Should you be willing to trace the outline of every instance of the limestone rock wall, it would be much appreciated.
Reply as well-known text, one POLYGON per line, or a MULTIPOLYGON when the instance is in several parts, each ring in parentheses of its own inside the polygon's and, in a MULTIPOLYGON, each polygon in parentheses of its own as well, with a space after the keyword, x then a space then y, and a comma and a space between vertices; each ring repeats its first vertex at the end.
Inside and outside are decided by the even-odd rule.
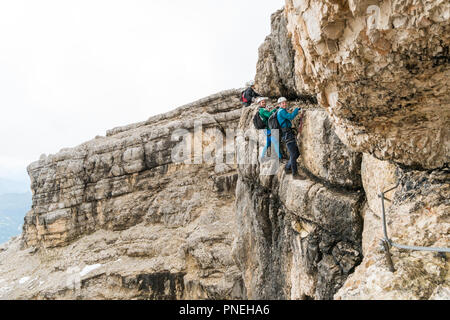
MULTIPOLYGON (((450 299, 450 279, 447 255, 431 252, 400 250, 396 248, 391 249, 392 258, 396 272, 389 272, 380 243, 382 237, 381 218, 381 210, 375 206, 370 206, 369 200, 369 206, 365 208, 364 219, 363 249, 364 259, 337 294, 335 299, 450 299)), ((413 246, 449 247, 450 239, 450 222, 449 218, 450 208, 450 172, 448 168, 434 170, 430 172, 407 170, 399 168, 397 174, 400 184, 388 197, 393 201, 388 203, 387 218, 389 237, 396 243, 413 246)), ((368 160, 376 165, 380 165, 380 160, 368 160)), ((366 189, 366 194, 374 194, 370 187, 366 189)))
MULTIPOLYGON (((316 94, 322 107, 327 108, 336 127, 336 133, 344 143, 358 151, 372 154, 383 160, 391 160, 405 165, 429 169, 441 167, 447 163, 450 156, 449 53, 449 25, 450 9, 448 1, 396 0, 371 1, 287 0, 283 18, 279 12, 272 20, 272 34, 260 49, 260 59, 257 70, 256 82, 267 96, 293 92, 299 95, 307 93, 316 94), (272 39, 283 44, 287 38, 291 39, 293 53, 280 52, 270 45, 272 39), (287 35, 280 35, 278 31, 283 30, 286 22, 287 35), (286 70, 277 66, 277 61, 282 61, 286 70), (293 74, 293 80, 280 80, 293 74)), ((282 50, 289 50, 289 45, 282 45, 282 50)))
MULTIPOLYGON (((233 245, 233 255, 241 272, 249 298, 258 299, 449 299, 450 282, 447 255, 428 252, 402 250, 390 248, 396 272, 389 270, 380 242, 383 236, 379 193, 394 186, 399 182, 399 187, 386 194, 386 209, 389 237, 398 244, 421 246, 448 247, 450 242, 449 198, 450 194, 450 177, 448 168, 423 171, 408 169, 391 162, 379 160, 368 154, 357 154, 344 145, 335 134, 333 125, 327 126, 329 118, 323 110, 306 106, 304 131, 296 137, 302 154, 298 161, 301 171, 299 180, 283 172, 285 160, 277 167, 275 160, 238 165, 239 177, 236 192, 236 216, 238 232, 233 245), (322 174, 329 169, 330 174, 322 174)), ((240 123, 241 128, 248 128, 254 111, 249 108, 243 111, 240 123)), ((250 139, 238 145, 240 153, 251 154, 253 146, 250 139)))
MULTIPOLYGON (((237 247, 238 260, 250 297, 269 297, 279 291, 278 297, 287 298, 388 299, 449 299, 448 256, 431 253, 391 249, 397 272, 389 271, 379 244, 382 237, 380 192, 400 182, 400 186, 386 195, 391 201, 386 203, 390 236, 394 242, 413 245, 449 247, 448 166, 450 157, 449 52, 449 28, 450 6, 446 1, 376 1, 286 0, 285 12, 277 12, 272 18, 272 33, 261 47, 256 78, 257 86, 266 96, 287 95, 302 99, 306 94, 317 95, 319 106, 327 112, 308 109, 303 132, 298 141, 302 155, 299 161, 305 175, 302 182, 294 181, 284 182, 282 173, 270 178, 260 174, 268 164, 239 167, 238 189, 249 196, 237 196, 237 212, 242 225, 246 225, 240 236, 248 240, 237 247), (350 247, 360 254, 352 266, 360 264, 348 273, 333 267, 333 263, 342 267, 337 256, 330 257, 327 251, 316 250, 316 274, 306 267, 314 265, 298 257, 308 251, 300 245, 294 246, 292 225, 294 215, 328 231, 327 221, 337 228, 343 220, 349 229, 339 229, 340 236, 354 234, 353 240, 361 240, 361 251, 353 243, 350 247), (317 196, 314 183, 324 184, 323 195, 333 191, 362 192, 361 201, 347 206, 359 209, 362 227, 351 230, 351 220, 327 214, 325 210, 305 206, 304 194, 317 196), (279 52, 271 42, 282 43, 290 38, 293 53, 279 52), (285 71, 277 65, 276 61, 284 61, 285 71), (282 78, 292 74, 294 79, 288 82, 282 78), (288 262, 291 254, 296 264, 288 262), (280 34, 280 30, 286 30, 286 35, 280 34)), ((338 197, 320 198, 320 203, 334 209, 337 203, 346 199, 342 194, 338 197)), ((311 227, 298 227, 306 236, 311 227)), ((277 47, 289 51, 289 44, 277 47)))
POLYGON ((265 96, 296 96, 295 88, 294 63, 294 53, 292 49, 292 42, 287 31, 287 20, 283 10, 279 10, 271 16, 271 33, 260 47, 258 53, 257 71, 255 79, 256 91, 265 96))
MULTIPOLYGON (((301 160, 308 171, 325 182, 333 185, 356 189, 361 188, 361 153, 355 152, 344 145, 336 134, 334 127, 326 111, 319 108, 318 109, 306 110, 303 123, 302 132, 298 137, 299 145, 299 149, 302 156, 301 160)), ((295 126, 299 120, 294 121, 295 126)))
MULTIPOLYGON (((28 167, 33 195, 33 208, 27 215, 24 227, 24 241, 26 246, 43 245, 48 247, 66 244, 80 236, 100 229, 121 230, 145 221, 162 222, 171 227, 183 226, 195 217, 194 210, 203 200, 198 198, 198 193, 188 189, 189 183, 184 188, 172 186, 177 178, 182 176, 179 171, 192 169, 172 165, 172 152, 179 142, 171 137, 173 133, 181 129, 193 131, 195 120, 202 124, 205 137, 219 130, 235 126, 240 116, 240 104, 235 91, 231 90, 180 108, 170 113, 153 117, 146 122, 112 130, 107 133, 107 137, 100 137, 71 149, 64 149, 56 155, 45 156, 28 167), (193 198, 192 203, 182 215, 177 215, 185 194, 193 198), (169 197, 159 193, 174 189, 169 197)), ((229 174, 234 170, 228 167, 218 168, 216 173, 214 167, 197 166, 199 173, 210 174, 218 177, 229 174)))
POLYGON ((62 150, 54 155, 45 156, 28 167, 33 194, 33 208, 26 216, 22 236, 0 250, 0 298, 41 299, 207 299, 246 298, 245 290, 240 273, 230 254, 235 231, 234 208, 234 193, 237 177, 235 165, 203 160, 196 152, 184 155, 184 162, 173 161, 173 155, 183 157, 178 147, 180 140, 171 136, 177 130, 184 129, 192 141, 198 142, 206 148, 215 144, 216 129, 220 132, 236 127, 240 118, 239 90, 228 90, 179 108, 171 112, 151 118, 144 122, 110 130, 105 137, 99 137, 74 148, 62 150), (197 121, 202 124, 201 130, 193 132, 197 121))
MULTIPOLYGON (((286 160, 282 161, 274 175, 266 175, 267 167, 276 166, 276 160, 239 165, 239 178, 236 191, 236 216, 238 232, 233 248, 233 255, 242 273, 249 299, 332 299, 334 294, 343 284, 346 278, 362 260, 361 240, 363 223, 361 215, 362 206, 365 198, 361 189, 357 188, 349 189, 347 185, 360 186, 360 175, 361 155, 355 154, 342 144, 334 133, 331 125, 327 126, 328 117, 322 110, 310 109, 305 114, 305 129, 298 139, 303 142, 303 151, 298 164, 303 168, 300 179, 293 179, 291 175, 286 175, 283 170, 286 160), (330 160, 311 164, 309 159, 314 158, 330 160), (352 163, 352 166, 339 166, 339 162, 352 163), (332 167, 330 174, 320 174, 332 167), (339 154, 338 158, 332 159, 335 154, 339 154), (308 172, 307 165, 313 166, 308 172), (314 140, 319 143, 309 143, 314 140), (330 143, 324 140, 335 141, 330 143), (316 177, 313 172, 318 172, 316 177)), ((247 107, 243 112, 240 123, 241 129, 250 128, 252 109, 247 107)), ((239 153, 252 153, 251 141, 249 140, 238 145, 239 153)))
MULTIPOLYGON (((0 298, 45 299, 77 298, 86 299, 450 299, 448 255, 391 249, 396 272, 390 272, 379 244, 382 232, 379 192, 399 183, 398 187, 386 195, 390 200, 386 204, 389 234, 394 242, 412 245, 450 247, 449 101, 449 1, 399 0, 286 0, 285 8, 271 15, 272 31, 260 48, 255 80, 258 91, 268 97, 287 96, 291 105, 301 104, 305 111, 303 130, 298 135, 300 178, 294 179, 282 171, 286 161, 259 161, 257 146, 266 143, 263 135, 255 135, 252 118, 258 106, 241 109, 238 90, 225 91, 142 122, 109 130, 106 135, 54 155, 45 156, 28 167, 32 185, 33 207, 25 219, 22 236, 0 247, 0 298), (218 156, 236 158, 237 164, 202 162, 202 155, 183 150, 171 134, 180 129, 187 131, 189 139, 209 149, 218 143, 222 146, 209 154, 209 161, 218 156), (245 132, 242 136, 221 142, 217 134, 234 128, 245 132), (202 125, 200 141, 195 128, 200 121, 202 125), (187 161, 173 161, 174 157, 187 161)), ((294 129, 299 127, 298 117, 293 123, 294 129)))

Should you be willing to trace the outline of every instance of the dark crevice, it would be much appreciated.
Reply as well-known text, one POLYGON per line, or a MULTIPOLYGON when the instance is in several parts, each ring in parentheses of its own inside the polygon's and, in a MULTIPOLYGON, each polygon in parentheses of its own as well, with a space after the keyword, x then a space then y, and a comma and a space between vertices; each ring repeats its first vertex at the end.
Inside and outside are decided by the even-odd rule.
POLYGON ((312 173, 305 167, 301 165, 298 166, 298 167, 309 179, 326 187, 329 189, 338 193, 345 194, 346 194, 358 192, 364 191, 363 190, 362 186, 348 186, 336 184, 331 183, 324 179, 318 177, 312 173))

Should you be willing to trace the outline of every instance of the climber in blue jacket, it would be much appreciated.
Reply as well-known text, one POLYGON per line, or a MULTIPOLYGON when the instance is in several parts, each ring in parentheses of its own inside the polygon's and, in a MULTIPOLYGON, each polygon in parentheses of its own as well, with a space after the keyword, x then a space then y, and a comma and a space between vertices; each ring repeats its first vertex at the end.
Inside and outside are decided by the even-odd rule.
POLYGON ((286 109, 287 109, 287 102, 286 98, 282 97, 277 100, 280 108, 277 114, 277 119, 280 125, 281 129, 281 136, 283 141, 285 142, 289 152, 290 158, 285 168, 286 173, 292 172, 293 177, 298 177, 297 163, 296 161, 300 154, 298 149, 295 135, 292 129, 292 125, 291 121, 297 116, 299 112, 299 108, 295 108, 293 112, 289 113, 286 109))

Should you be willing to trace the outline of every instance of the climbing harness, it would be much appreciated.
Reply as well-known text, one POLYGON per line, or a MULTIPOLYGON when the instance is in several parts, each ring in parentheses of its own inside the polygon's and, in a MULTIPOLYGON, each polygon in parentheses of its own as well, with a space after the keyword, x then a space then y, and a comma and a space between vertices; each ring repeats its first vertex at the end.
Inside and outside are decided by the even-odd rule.
POLYGON ((394 243, 388 236, 387 229, 387 225, 386 221, 385 212, 384 199, 390 201, 389 199, 385 198, 385 194, 397 188, 399 184, 399 181, 395 186, 387 190, 383 191, 377 196, 381 198, 382 210, 382 218, 384 238, 380 241, 383 243, 381 243, 384 248, 386 259, 388 263, 391 272, 396 272, 392 260, 391 255, 389 250, 391 246, 396 247, 402 249, 420 251, 427 251, 440 252, 444 253, 445 252, 450 253, 450 248, 436 247, 411 246, 398 244, 394 243))

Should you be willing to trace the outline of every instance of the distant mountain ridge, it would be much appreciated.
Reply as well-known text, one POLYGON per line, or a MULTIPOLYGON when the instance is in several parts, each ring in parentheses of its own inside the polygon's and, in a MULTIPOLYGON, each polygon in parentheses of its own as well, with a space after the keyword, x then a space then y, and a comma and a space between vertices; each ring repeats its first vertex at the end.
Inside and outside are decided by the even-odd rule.
POLYGON ((16 193, 0 194, 0 243, 8 241, 11 237, 19 235, 21 232, 21 226, 23 223, 24 218, 27 212, 31 209, 32 197, 31 192, 26 193, 16 193))

